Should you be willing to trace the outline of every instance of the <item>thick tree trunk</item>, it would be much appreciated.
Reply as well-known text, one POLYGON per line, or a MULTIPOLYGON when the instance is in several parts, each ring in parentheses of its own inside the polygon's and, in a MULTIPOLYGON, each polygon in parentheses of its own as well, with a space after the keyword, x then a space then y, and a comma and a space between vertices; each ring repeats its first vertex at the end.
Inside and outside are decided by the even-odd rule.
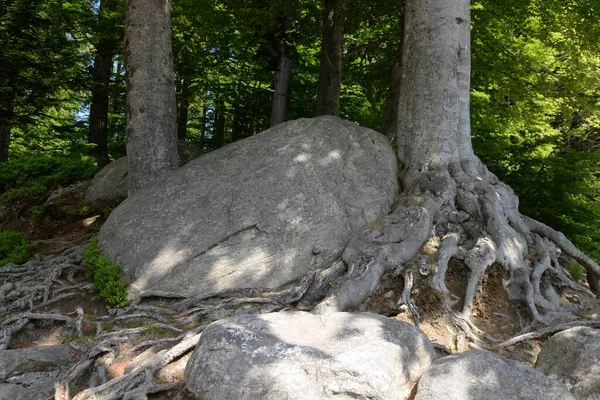
POLYGON ((184 79, 180 82, 180 86, 179 90, 181 94, 180 95, 177 102, 177 137, 179 141, 185 141, 187 137, 187 127, 189 116, 189 102, 190 92, 189 87, 184 79))
POLYGON ((173 58, 171 46, 170 0, 127 0, 127 14, 125 36, 125 50, 127 93, 126 103, 127 125, 127 151, 129 163, 129 189, 131 194, 149 185, 178 167, 175 87, 173 80, 173 58))
POLYGON ((402 53, 398 52, 397 58, 391 68, 390 73, 390 82, 384 108, 384 112, 381 129, 381 133, 390 139, 395 139, 398 131, 398 116, 400 100, 402 70, 401 63, 401 57, 402 53))
POLYGON ((340 99, 342 64, 343 36, 344 20, 343 10, 344 4, 344 0, 324 0, 323 27, 320 68, 319 87, 316 109, 316 115, 334 115, 338 116, 340 111, 340 99))
POLYGON ((4 162, 8 160, 12 126, 14 118, 14 94, 10 93, 0 95, 0 162, 4 162))
POLYGON ((407 1, 405 5, 405 31, 402 66, 402 91, 399 109, 399 128, 397 137, 400 160, 405 167, 418 171, 432 163, 447 165, 473 157, 468 123, 469 115, 470 37, 469 0, 424 0, 422 1, 407 1))
POLYGON ((533 324, 548 325, 575 318, 578 306, 564 301, 552 287, 553 283, 587 293, 600 294, 600 266, 580 251, 562 234, 541 223, 518 213, 518 199, 510 188, 498 180, 473 153, 470 137, 469 105, 470 51, 470 7, 468 0, 407 0, 405 4, 405 28, 397 140, 403 189, 391 214, 365 227, 350 241, 343 254, 343 261, 350 268, 345 281, 318 305, 316 312, 328 312, 356 307, 374 291, 382 275, 387 272, 404 273, 406 287, 402 298, 418 323, 418 314, 410 301, 410 290, 415 276, 419 285, 426 286, 436 294, 456 327, 465 332, 472 341, 480 345, 490 345, 490 339, 471 322, 473 307, 481 279, 492 264, 500 264, 511 275, 504 284, 509 299, 521 302, 529 309, 533 324), (446 287, 445 280, 450 259, 461 260, 470 271, 461 311, 457 310, 458 297, 446 287), (586 269, 589 288, 579 286, 568 277, 560 264, 559 253, 570 256, 586 269), (553 277, 543 282, 545 272, 553 277), (422 275, 427 275, 428 279, 418 279, 422 275))
POLYGON ((88 143, 95 145, 89 149, 89 154, 95 158, 101 168, 109 163, 108 150, 108 120, 110 85, 110 77, 112 66, 113 55, 116 51, 117 45, 116 41, 112 38, 112 34, 105 25, 104 16, 106 12, 113 12, 116 8, 116 2, 113 0, 102 0, 100 4, 99 11, 98 31, 100 36, 96 48, 96 53, 94 61, 93 75, 92 102, 90 108, 88 143))

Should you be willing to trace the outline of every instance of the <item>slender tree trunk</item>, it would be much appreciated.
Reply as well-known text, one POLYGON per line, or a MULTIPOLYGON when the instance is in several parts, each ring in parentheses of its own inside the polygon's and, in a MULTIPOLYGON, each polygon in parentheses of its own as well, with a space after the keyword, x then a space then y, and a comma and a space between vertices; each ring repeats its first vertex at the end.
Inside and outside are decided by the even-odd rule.
POLYGON ((11 136, 12 126, 14 118, 14 92, 10 92, 0 95, 0 162, 4 162, 8 160, 9 151, 11 136))
POLYGON ((232 128, 231 140, 234 142, 243 138, 244 136, 244 123, 245 119, 243 115, 243 110, 238 106, 236 106, 233 111, 232 128))
POLYGON ((92 102, 90 108, 88 143, 95 145, 89 149, 89 154, 94 157, 100 166, 103 167, 109 163, 108 150, 108 120, 110 85, 110 77, 112 66, 113 55, 117 47, 117 42, 112 38, 112 34, 105 25, 105 13, 115 11, 117 3, 113 0, 102 0, 99 9, 99 16, 98 27, 99 39, 96 48, 96 53, 94 61, 93 75, 92 102))
POLYGON ((274 126, 285 121, 288 113, 289 99, 289 94, 291 86, 293 61, 289 47, 286 43, 279 43, 279 65, 274 85, 273 102, 271 117, 270 122, 270 126, 274 126))
POLYGON ((401 84, 402 71, 401 62, 402 53, 398 52, 397 58, 391 68, 390 73, 390 82, 388 92, 385 103, 383 119, 381 129, 381 133, 390 139, 395 139, 398 131, 398 119, 399 117, 398 110, 400 102, 401 84))
POLYGON ((217 99, 215 107, 214 121, 213 130, 213 139, 215 148, 219 148, 223 146, 225 142, 225 105, 222 99, 217 99))
POLYGON ((207 129, 206 128, 208 112, 208 106, 205 100, 204 103, 202 110, 201 123, 200 131, 201 137, 201 141, 202 139, 203 143, 206 138, 207 129))
POLYGON ((273 102, 270 122, 270 126, 274 126, 285 121, 288 113, 289 99, 289 95, 291 86, 293 63, 293 59, 289 42, 289 32, 292 27, 291 4, 288 1, 283 7, 283 14, 282 33, 279 40, 277 50, 279 57, 278 69, 276 75, 274 85, 273 102))
POLYGON ((189 117, 189 111, 190 91, 188 86, 185 80, 181 80, 180 85, 180 96, 177 102, 177 137, 179 141, 185 141, 187 137, 187 125, 189 117))
POLYGON ((344 23, 343 8, 344 7, 343 0, 324 0, 323 27, 320 68, 319 89, 317 98, 316 115, 339 115, 340 109, 340 99, 342 64, 343 34, 344 23))
POLYGON ((151 184, 178 167, 175 87, 173 80, 173 57, 171 45, 171 24, 170 20, 171 0, 127 0, 127 14, 125 36, 125 51, 127 94, 126 101, 127 127, 127 151, 129 163, 129 190, 131 194, 151 184))

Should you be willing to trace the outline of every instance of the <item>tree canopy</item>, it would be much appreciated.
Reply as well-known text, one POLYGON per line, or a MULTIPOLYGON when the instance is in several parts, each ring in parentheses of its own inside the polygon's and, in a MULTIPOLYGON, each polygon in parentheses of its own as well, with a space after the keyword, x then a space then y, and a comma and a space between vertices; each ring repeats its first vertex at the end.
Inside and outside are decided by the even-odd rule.
MULTIPOLYGON (((472 2, 472 73, 471 110, 473 143, 476 153, 499 178, 512 186, 521 199, 521 210, 566 233, 580 246, 599 260, 597 225, 600 218, 599 112, 600 72, 600 10, 594 1, 515 1, 481 0, 472 2)), ((273 92, 283 42, 293 62, 287 119, 314 116, 318 90, 324 3, 286 0, 206 1, 173 0, 172 11, 174 70, 174 84, 177 96, 178 136, 208 151, 262 131, 270 126, 273 92)), ((101 2, 2 0, 0 4, 0 119, 9 159, 31 154, 88 153, 89 110, 93 99, 95 57, 100 38, 108 36, 117 45, 112 55, 108 89, 107 146, 110 159, 116 159, 125 153, 125 70, 121 44, 125 20, 123 0, 115 0, 114 10, 100 12, 101 2)), ((393 65, 398 65, 403 26, 403 2, 361 1, 343 2, 343 44, 341 70, 340 117, 379 130, 385 113, 393 65)))

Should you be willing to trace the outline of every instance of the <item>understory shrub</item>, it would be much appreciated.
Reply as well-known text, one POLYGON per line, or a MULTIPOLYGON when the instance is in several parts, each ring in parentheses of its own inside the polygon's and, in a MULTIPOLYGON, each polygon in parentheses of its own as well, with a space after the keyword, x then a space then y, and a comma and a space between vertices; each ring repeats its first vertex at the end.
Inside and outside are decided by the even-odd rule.
POLYGON ((120 266, 109 261, 107 257, 103 255, 98 245, 98 237, 93 237, 89 245, 86 247, 82 264, 86 269, 87 276, 94 280, 94 291, 97 297, 106 301, 110 307, 124 307, 129 303, 126 290, 128 282, 121 277, 120 266))
POLYGON ((54 154, 46 155, 25 156, 0 163, 0 202, 5 203, 17 200, 28 200, 64 185, 83 179, 90 179, 98 169, 95 161, 92 157, 77 155, 54 154))
POLYGON ((18 264, 24 264, 29 258, 30 249, 27 237, 24 233, 15 231, 0 231, 0 267, 2 267, 9 263, 18 264))

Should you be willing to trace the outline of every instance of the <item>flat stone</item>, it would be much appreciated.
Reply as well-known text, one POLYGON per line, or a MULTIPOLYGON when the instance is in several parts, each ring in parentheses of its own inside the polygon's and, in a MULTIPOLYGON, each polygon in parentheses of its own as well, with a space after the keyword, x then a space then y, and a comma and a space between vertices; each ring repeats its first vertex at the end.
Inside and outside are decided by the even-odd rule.
POLYGON ((58 345, 54 346, 44 346, 10 350, 0 350, 0 380, 4 380, 14 375, 19 375, 28 372, 45 372, 57 370, 73 361, 73 358, 71 354, 72 350, 66 345, 58 345))
POLYGON ((0 351, 0 400, 27 400, 42 399, 54 392, 54 385, 58 381, 61 371, 76 362, 69 347, 65 345, 57 345, 55 346, 44 346, 0 351))

